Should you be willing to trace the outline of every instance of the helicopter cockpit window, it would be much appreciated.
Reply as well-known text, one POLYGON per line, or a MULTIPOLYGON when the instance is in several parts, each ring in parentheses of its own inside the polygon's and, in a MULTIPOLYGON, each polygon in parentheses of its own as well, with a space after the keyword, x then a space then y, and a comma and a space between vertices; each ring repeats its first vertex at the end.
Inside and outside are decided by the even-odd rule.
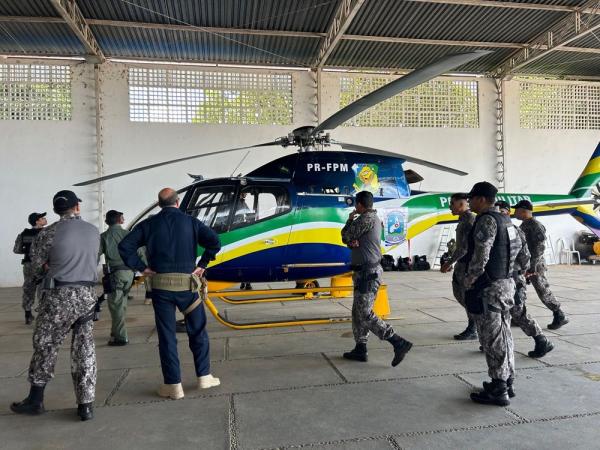
POLYGON ((195 217, 206 225, 212 228, 217 232, 226 231, 233 202, 235 190, 233 186, 219 186, 215 187, 198 188, 194 193, 189 203, 187 211, 191 216, 195 217))
POLYGON ((287 212, 291 209, 289 197, 287 190, 280 187, 249 187, 242 190, 240 193, 234 214, 232 227, 239 228, 287 212))

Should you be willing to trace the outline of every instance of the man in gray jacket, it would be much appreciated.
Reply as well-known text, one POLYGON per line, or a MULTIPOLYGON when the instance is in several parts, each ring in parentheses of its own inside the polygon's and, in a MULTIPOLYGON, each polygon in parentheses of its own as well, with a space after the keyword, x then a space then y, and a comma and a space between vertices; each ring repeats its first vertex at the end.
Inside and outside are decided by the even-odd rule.
POLYGON ((367 191, 361 191, 356 196, 356 208, 350 214, 347 222, 342 230, 342 240, 351 250, 351 263, 353 271, 354 297, 352 312, 352 325, 353 333, 356 344, 353 350, 343 354, 343 358, 363 362, 367 362, 367 343, 369 330, 382 340, 387 340, 394 348, 394 357, 391 364, 395 367, 400 363, 411 348, 412 344, 395 333, 392 327, 372 312, 378 290, 382 282, 381 247, 382 224, 373 205, 373 194, 367 191))
POLYGON ((45 412, 43 402, 44 388, 53 376, 59 349, 68 333, 72 330, 71 358, 71 371, 78 408, 77 413, 81 420, 90 420, 93 416, 93 403, 95 395, 96 375, 96 359, 93 335, 93 315, 96 302, 95 287, 97 276, 97 262, 100 238, 98 229, 80 218, 80 199, 71 191, 60 191, 53 198, 54 211, 60 216, 60 220, 41 231, 34 241, 30 252, 32 268, 40 275, 44 274, 43 293, 33 335, 33 354, 29 369, 28 380, 31 385, 30 394, 23 401, 11 403, 11 411, 20 414, 38 415, 45 412))

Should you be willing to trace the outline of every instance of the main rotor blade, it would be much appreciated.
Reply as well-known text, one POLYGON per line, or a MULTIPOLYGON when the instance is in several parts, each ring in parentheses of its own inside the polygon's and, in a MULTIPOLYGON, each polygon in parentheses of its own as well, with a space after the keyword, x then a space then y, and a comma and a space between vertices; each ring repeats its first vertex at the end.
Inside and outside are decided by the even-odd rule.
POLYGON ((185 157, 144 166, 100 177, 90 180, 74 184, 74 186, 84 186, 111 179, 120 177, 138 172, 147 170, 167 165, 189 160, 204 157, 242 150, 276 145, 281 145, 279 140, 255 145, 229 149, 212 152, 185 157))
POLYGON ((428 161, 401 154, 365 146, 334 141, 332 143, 340 145, 342 148, 359 152, 402 159, 409 162, 421 165, 442 171, 451 173, 462 176, 468 175, 468 173, 460 170, 428 161))
POLYGON ((315 135, 321 131, 326 130, 331 130, 335 128, 361 112, 402 92, 424 83, 445 73, 451 70, 490 53, 492 51, 478 50, 473 52, 448 55, 437 61, 422 68, 416 70, 384 86, 348 105, 328 118, 312 130, 311 135, 315 135))

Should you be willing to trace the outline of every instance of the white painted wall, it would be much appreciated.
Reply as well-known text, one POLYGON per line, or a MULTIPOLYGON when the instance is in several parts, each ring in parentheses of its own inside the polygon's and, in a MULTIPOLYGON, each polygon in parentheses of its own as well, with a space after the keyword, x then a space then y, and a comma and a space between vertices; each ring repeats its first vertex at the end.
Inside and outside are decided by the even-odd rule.
MULTIPOLYGON (((47 210, 51 218, 51 198, 56 191, 97 175, 94 73, 91 65, 73 65, 73 120, 69 122, 28 122, 0 121, 0 152, 2 159, 0 170, 0 200, 11 209, 0 224, 0 286, 18 285, 21 281, 19 257, 12 254, 13 239, 26 225, 27 215, 34 210, 47 210)), ((100 70, 100 146, 103 152, 104 170, 106 174, 169 159, 265 141, 287 134, 294 127, 314 124, 316 119, 316 95, 314 78, 307 72, 293 72, 294 126, 246 126, 140 123, 129 122, 127 65, 107 62, 100 70)), ((341 127, 331 134, 337 139, 392 150, 463 169, 471 175, 461 177, 407 164, 425 177, 418 189, 452 191, 466 190, 476 181, 495 179, 495 94, 493 81, 480 78, 480 129, 360 128, 341 127)), ((552 132, 520 129, 518 122, 518 83, 506 83, 506 158, 508 191, 566 193, 586 162, 600 136, 598 132, 552 132)), ((154 200, 159 189, 165 186, 182 187, 191 181, 186 173, 198 173, 208 177, 229 175, 246 152, 242 151, 233 154, 208 157, 103 183, 104 201, 103 210, 119 209, 130 219, 154 200)), ((323 73, 323 118, 336 111, 339 103, 339 73, 323 73)), ((83 216, 95 224, 99 223, 98 185, 87 188, 73 188, 83 199, 83 216)), ((245 173, 292 150, 269 148, 252 152, 237 171, 245 173)), ((433 254, 439 229, 435 228, 412 240, 412 254, 433 254)), ((579 226, 570 217, 563 219, 550 219, 550 233, 570 235, 579 226)))

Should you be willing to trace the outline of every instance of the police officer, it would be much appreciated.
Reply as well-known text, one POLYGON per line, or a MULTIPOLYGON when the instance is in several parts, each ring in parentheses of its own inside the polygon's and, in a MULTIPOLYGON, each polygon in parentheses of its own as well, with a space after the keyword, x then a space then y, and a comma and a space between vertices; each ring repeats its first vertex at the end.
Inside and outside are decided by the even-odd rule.
POLYGON ((485 354, 491 383, 484 383, 483 391, 471 394, 471 399, 478 403, 505 406, 509 404, 508 387, 512 388, 514 377, 514 363, 513 340, 510 327, 510 310, 514 305, 514 283, 512 276, 515 260, 522 246, 520 238, 510 219, 499 212, 494 206, 497 189, 488 182, 475 183, 469 195, 470 208, 478 215, 470 235, 468 251, 462 260, 466 265, 465 288, 465 302, 467 311, 475 315, 481 345, 485 354))
POLYGON ((220 242, 217 234, 198 220, 185 214, 180 210, 177 192, 169 188, 159 191, 158 200, 161 212, 139 223, 119 244, 119 252, 125 264, 151 278, 151 293, 159 344, 159 351, 164 381, 158 391, 159 396, 174 399, 184 398, 177 347, 175 311, 176 306, 184 314, 190 348, 193 354, 199 390, 220 385, 219 379, 210 375, 209 342, 206 328, 206 314, 196 292, 192 290, 191 274, 202 276, 208 263, 214 258, 220 249, 220 242), (148 266, 140 259, 137 249, 146 246, 148 266), (196 265, 198 245, 204 248, 202 256, 196 265))
POLYGON ((363 362, 367 362, 367 343, 369 330, 382 340, 387 340, 394 347, 394 356, 391 364, 395 367, 400 363, 411 348, 412 344, 395 333, 393 327, 374 314, 373 307, 381 281, 383 270, 381 266, 381 243, 382 225, 376 211, 373 207, 373 194, 367 191, 361 191, 356 196, 356 209, 350 213, 348 220, 342 230, 342 240, 351 250, 351 264, 353 269, 354 297, 352 309, 352 325, 353 333, 356 344, 354 349, 343 354, 343 358, 363 362))
POLYGON ((558 329, 569 322, 561 308, 560 304, 550 289, 549 283, 546 276, 547 270, 544 255, 545 250, 546 232, 545 227, 533 217, 533 206, 531 202, 527 200, 522 200, 514 206, 515 210, 515 217, 523 222, 520 227, 525 234, 529 251, 531 255, 530 269, 527 273, 528 278, 533 286, 538 296, 544 305, 553 312, 553 321, 546 326, 552 330, 558 329))
MULTIPOLYGON (((455 249, 449 260, 442 265, 440 271, 445 274, 452 269, 452 265, 456 263, 453 273, 452 282, 453 293, 457 301, 464 307, 464 287, 465 265, 459 260, 467 253, 468 247, 468 238, 476 216, 470 210, 468 204, 467 194, 463 193, 456 193, 451 196, 450 203, 450 209, 453 215, 459 216, 458 224, 456 230, 456 244, 455 249)), ((477 331, 474 319, 467 311, 468 324, 466 329, 462 332, 454 336, 454 340, 473 340, 477 339, 477 331)))
POLYGON ((112 287, 112 292, 108 294, 107 300, 112 322, 111 333, 111 337, 108 343, 109 346, 122 346, 128 344, 128 338, 125 321, 127 307, 128 295, 132 285, 134 277, 134 272, 125 265, 118 251, 118 245, 121 241, 129 232, 121 227, 124 222, 123 213, 115 210, 111 210, 106 213, 105 222, 109 227, 106 231, 101 234, 100 243, 100 255, 104 254, 106 263, 109 269, 110 280, 112 287))
MULTIPOLYGON (((510 309, 512 324, 521 328, 524 333, 534 339, 535 343, 535 347, 533 351, 528 352, 529 357, 539 358, 544 356, 554 348, 553 343, 547 339, 536 320, 528 314, 526 305, 527 291, 525 274, 529 268, 530 260, 530 254, 526 242, 526 238, 523 232, 520 228, 516 228, 522 243, 522 247, 516 259, 512 277, 515 284, 514 306, 510 309)), ((499 208, 500 212, 505 216, 510 217, 510 205, 504 201, 498 201, 495 206, 499 208)))
POLYGON ((38 277, 36 277, 32 268, 30 256, 30 251, 33 241, 40 231, 47 225, 46 212, 42 213, 34 213, 29 214, 28 221, 32 228, 25 229, 17 236, 14 247, 14 253, 24 255, 22 262, 24 279, 23 288, 22 304, 25 314, 25 324, 31 324, 34 318, 31 311, 35 301, 36 293, 40 280, 38 277))
POLYGON ((33 335, 33 355, 30 363, 28 380, 31 384, 30 395, 22 401, 11 405, 11 410, 20 414, 38 415, 44 412, 43 398, 45 386, 53 376, 59 348, 68 334, 72 329, 71 358, 71 372, 78 406, 77 413, 81 420, 90 420, 93 416, 93 403, 95 395, 96 375, 96 359, 93 335, 93 315, 96 299, 94 287, 97 279, 97 262, 100 238, 98 228, 80 218, 80 200, 73 191, 64 190, 57 193, 53 199, 53 208, 61 218, 38 234, 31 248, 31 265, 36 273, 45 272, 43 296, 41 301, 33 335))

